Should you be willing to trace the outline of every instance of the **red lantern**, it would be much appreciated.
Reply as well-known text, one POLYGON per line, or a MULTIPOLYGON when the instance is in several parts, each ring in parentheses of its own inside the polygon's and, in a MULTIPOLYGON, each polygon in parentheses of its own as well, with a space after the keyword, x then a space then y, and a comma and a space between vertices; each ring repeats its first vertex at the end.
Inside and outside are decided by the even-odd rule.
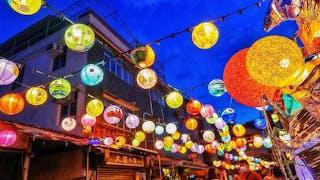
POLYGON ((5 147, 10 146, 14 144, 16 140, 16 133, 13 131, 9 130, 5 130, 1 132, 0 133, 0 146, 1 146, 5 147))
POLYGON ((200 113, 202 105, 201 104, 198 100, 192 100, 188 102, 186 106, 187 112, 192 115, 196 115, 200 113))
POLYGON ((239 51, 233 55, 227 63, 224 70, 224 82, 227 90, 230 95, 238 102, 244 105, 252 107, 258 107, 262 106, 261 100, 264 93, 268 97, 272 99, 274 93, 276 89, 275 87, 267 86, 261 84, 254 80, 249 74, 246 67, 246 56, 249 48, 239 51))
POLYGON ((21 112, 23 110, 24 106, 24 99, 18 94, 11 93, 4 96, 0 99, 0 111, 4 113, 4 114, 11 115, 17 114, 21 112))
POLYGON ((198 124, 197 120, 193 118, 188 118, 185 123, 186 128, 190 130, 193 130, 197 128, 198 124))

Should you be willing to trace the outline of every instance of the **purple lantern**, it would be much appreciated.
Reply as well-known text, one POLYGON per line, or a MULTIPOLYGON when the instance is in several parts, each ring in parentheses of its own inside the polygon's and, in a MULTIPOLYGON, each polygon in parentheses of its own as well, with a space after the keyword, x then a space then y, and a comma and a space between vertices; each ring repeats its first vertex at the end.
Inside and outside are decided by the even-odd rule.
POLYGON ((111 105, 109 106, 105 109, 105 110, 103 115, 106 122, 110 124, 115 124, 119 122, 123 115, 121 108, 117 106, 111 105))
POLYGON ((219 143, 218 142, 214 140, 214 141, 211 142, 211 147, 215 149, 219 146, 219 143))
POLYGON ((16 64, 11 61, 9 61, 5 59, 0 59, 0 85, 6 85, 10 84, 15 81, 19 74, 19 69, 16 64))
POLYGON ((90 139, 89 142, 90 145, 94 146, 98 146, 100 143, 100 139, 98 138, 93 138, 95 139, 90 139))
POLYGON ((89 114, 84 114, 81 119, 81 122, 83 126, 90 126, 90 127, 94 125, 96 122, 96 117, 88 115, 89 114))
POLYGON ((127 116, 126 121, 126 126, 131 129, 132 129, 136 128, 139 124, 140 121, 138 116, 130 114, 131 115, 127 116))
POLYGON ((219 129, 223 129, 226 125, 225 121, 221 118, 218 118, 216 122, 215 123, 215 127, 219 129))
POLYGON ((197 153, 202 154, 203 153, 205 149, 203 145, 199 145, 197 151, 197 153))
POLYGON ((212 117, 214 113, 214 109, 210 104, 206 104, 202 106, 200 112, 200 114, 203 116, 201 117, 207 118, 212 117))
POLYGON ((5 147, 10 146, 14 144, 16 140, 16 133, 13 131, 9 130, 5 130, 1 132, 0 133, 0 146, 1 146, 5 147))
POLYGON ((178 150, 178 144, 174 143, 173 142, 171 152, 174 153, 176 153, 178 150))

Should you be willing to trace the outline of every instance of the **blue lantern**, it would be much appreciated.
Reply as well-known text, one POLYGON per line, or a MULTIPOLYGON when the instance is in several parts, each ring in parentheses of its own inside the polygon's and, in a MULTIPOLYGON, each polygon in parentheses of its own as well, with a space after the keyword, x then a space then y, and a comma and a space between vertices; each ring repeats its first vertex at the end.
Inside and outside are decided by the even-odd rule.
POLYGON ((223 156, 224 155, 224 151, 220 150, 218 150, 217 153, 218 156, 223 156))
POLYGON ((266 148, 271 148, 272 146, 272 142, 270 138, 269 137, 265 137, 267 138, 264 138, 263 146, 266 148))
POLYGON ((83 83, 87 85, 92 86, 99 84, 103 79, 104 74, 102 69, 98 66, 94 64, 87 64, 81 71, 80 76, 83 83))
POLYGON ((234 109, 230 108, 226 108, 221 114, 222 119, 228 124, 234 124, 234 123, 236 119, 236 114, 234 109))
POLYGON ((222 142, 226 143, 230 141, 231 141, 231 136, 229 134, 228 136, 222 137, 221 138, 222 142))
POLYGON ((90 139, 89 142, 90 145, 94 146, 98 146, 100 143, 100 139, 98 138, 93 138, 95 139, 90 139))
POLYGON ((260 158, 256 158, 254 159, 255 163, 260 163, 261 161, 261 159, 260 158))
POLYGON ((239 159, 239 157, 238 156, 234 156, 233 159, 234 161, 238 161, 239 159))
POLYGON ((215 79, 213 80, 209 83, 208 88, 209 93, 213 96, 219 97, 223 95, 227 90, 226 89, 223 81, 219 79, 215 79))
POLYGON ((265 129, 266 127, 266 122, 264 118, 258 118, 254 120, 254 124, 256 128, 261 129, 265 129))

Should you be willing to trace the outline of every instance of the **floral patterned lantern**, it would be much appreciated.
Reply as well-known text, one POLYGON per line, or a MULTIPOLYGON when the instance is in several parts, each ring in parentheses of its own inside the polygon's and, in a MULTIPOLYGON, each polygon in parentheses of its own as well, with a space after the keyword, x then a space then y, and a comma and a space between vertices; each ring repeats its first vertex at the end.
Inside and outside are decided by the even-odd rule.
POLYGON ((146 68, 152 66, 155 60, 155 54, 152 48, 148 45, 144 46, 143 46, 136 48, 130 52, 132 61, 139 67, 142 68, 146 68))
POLYGON ((114 144, 118 147, 122 147, 124 144, 125 146, 126 140, 127 139, 123 136, 118 136, 117 138, 116 136, 115 143, 114 144))
POLYGON ((212 117, 207 117, 206 119, 207 123, 211 124, 215 124, 215 123, 218 119, 219 118, 217 114, 218 113, 213 113, 212 117))
POLYGON ((155 133, 158 135, 162 135, 164 133, 164 129, 163 126, 159 125, 158 124, 155 128, 155 133))
POLYGON ((153 121, 147 120, 149 121, 145 121, 142 125, 142 128, 144 132, 149 133, 150 133, 154 132, 155 128, 155 123, 153 121))
POLYGON ((262 137, 258 135, 255 135, 253 138, 253 146, 257 148, 259 148, 263 145, 264 141, 262 137))
POLYGON ((205 132, 204 130, 203 137, 203 138, 205 141, 210 143, 211 142, 215 139, 215 137, 214 133, 210 130, 206 130, 205 132))
POLYGON ((26 99, 29 104, 34 105, 41 105, 45 103, 47 99, 48 96, 46 90, 43 89, 39 87, 33 87, 29 89, 28 90, 26 94, 26 99))
POLYGON ((93 31, 89 26, 82 24, 72 24, 65 32, 65 33, 64 37, 66 45, 72 50, 78 52, 85 52, 92 48, 95 42, 95 35, 93 31))
POLYGON ((92 64, 87 64, 87 65, 83 67, 80 73, 80 76, 83 83, 89 86, 94 86, 100 83, 103 79, 104 75, 103 71, 98 65, 92 64))
POLYGON ((18 13, 22 14, 23 15, 30 15, 34 14, 38 12, 42 5, 42 0, 7 0, 8 3, 11 8, 18 13))
POLYGON ((245 127, 241 124, 237 124, 233 126, 232 129, 233 133, 236 137, 240 137, 244 135, 246 132, 246 131, 245 127))
POLYGON ((136 77, 137 83, 141 88, 146 89, 150 89, 156 85, 157 81, 157 75, 152 69, 147 68, 140 70, 138 74, 137 75, 137 79, 136 77))
POLYGON ((129 129, 133 129, 137 127, 138 127, 138 126, 140 122, 139 117, 135 115, 131 114, 128 116, 127 115, 126 121, 126 125, 129 129))
POLYGON ((104 111, 103 116, 105 121, 110 124, 117 124, 121 119, 123 115, 121 108, 117 106, 111 105, 107 107, 104 111))
POLYGON ((168 123, 165 128, 167 133, 170 134, 172 134, 177 131, 177 126, 173 123, 168 123))
POLYGON ((159 140, 158 139, 155 143, 155 148, 159 150, 161 150, 164 146, 163 141, 159 140))
POLYGON ((209 93, 213 96, 218 97, 222 96, 227 91, 226 89, 223 81, 219 79, 215 79, 213 80, 209 83, 208 88, 209 93))
POLYGON ((135 134, 135 139, 141 142, 144 141, 146 137, 144 132, 142 131, 137 131, 135 134))
POLYGON ((200 112, 201 116, 205 118, 208 118, 213 116, 214 112, 214 108, 209 104, 204 104, 206 105, 202 105, 200 112))
POLYGON ((50 83, 49 88, 49 92, 51 95, 52 96, 57 99, 61 99, 66 97, 70 94, 71 90, 71 84, 66 80, 62 78, 55 80, 50 83))
POLYGON ((24 104, 24 99, 18 94, 10 93, 12 94, 7 94, 3 96, 0 100, 0 111, 5 114, 10 115, 14 115, 20 113, 24 108, 25 102, 24 104))
POLYGON ((140 141, 136 139, 133 139, 132 141, 132 145, 136 147, 138 147, 140 145, 140 141))
POLYGON ((75 128, 77 123, 76 124, 76 120, 72 117, 66 117, 68 118, 64 118, 61 123, 62 128, 66 131, 71 131, 75 128))
POLYGON ((209 22, 203 22, 205 23, 200 23, 200 24, 194 27, 192 34, 192 40, 193 42, 198 48, 203 49, 208 49, 215 45, 217 41, 219 36, 219 32, 215 25, 213 23, 209 22))
POLYGON ((111 137, 107 137, 103 139, 105 140, 103 141, 106 146, 108 146, 112 144, 113 142, 113 138, 111 137))
POLYGON ((19 69, 17 65, 13 62, 5 59, 1 59, 0 57, 0 85, 7 85, 13 83, 15 81, 19 74, 19 69))

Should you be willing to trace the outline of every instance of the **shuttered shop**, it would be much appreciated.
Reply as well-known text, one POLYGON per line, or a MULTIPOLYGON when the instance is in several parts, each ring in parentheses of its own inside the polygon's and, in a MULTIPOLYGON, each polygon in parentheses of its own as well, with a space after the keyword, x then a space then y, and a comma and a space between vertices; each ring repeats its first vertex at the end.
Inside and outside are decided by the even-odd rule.
POLYGON ((122 168, 124 169, 117 168, 99 167, 98 170, 98 176, 97 174, 98 180, 133 180, 135 179, 134 170, 130 169, 128 169, 122 168))

